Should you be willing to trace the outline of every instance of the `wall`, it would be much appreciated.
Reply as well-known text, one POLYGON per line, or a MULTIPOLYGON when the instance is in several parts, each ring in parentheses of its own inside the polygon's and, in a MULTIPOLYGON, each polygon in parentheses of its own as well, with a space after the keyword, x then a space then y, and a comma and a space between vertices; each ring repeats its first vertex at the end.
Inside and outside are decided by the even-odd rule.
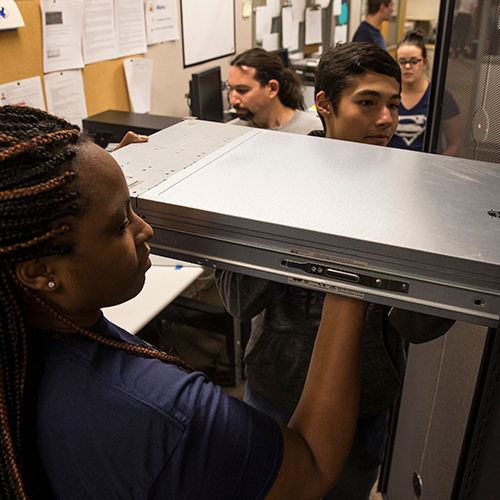
POLYGON ((438 16, 440 2, 435 0, 407 0, 406 18, 409 19, 436 20, 438 16))
MULTIPOLYGON (((184 69, 183 64, 182 39, 172 42, 167 42, 149 47, 146 58, 153 60, 153 70, 152 103, 151 114, 155 114, 182 117, 190 114, 185 95, 189 90, 189 82, 191 74, 216 66, 221 66, 221 74, 223 81, 227 80, 231 61, 234 55, 184 69)), ((235 0, 235 16, 236 54, 252 47, 252 18, 242 19, 242 8, 243 0, 235 0)))
MULTIPOLYGON (((189 89, 190 73, 197 72, 220 64, 223 80, 227 80, 231 56, 185 69, 183 67, 182 40, 149 46, 146 58, 153 60, 153 75, 151 109, 151 114, 155 114, 181 117, 190 115, 185 95, 189 89)), ((2 54, 2 64, 0 70, 0 84, 36 76, 40 76, 43 84, 42 38, 39 0, 18 0, 17 4, 25 21, 25 27, 10 32, 0 32, 0 50, 2 54)), ((88 116, 110 109, 130 111, 127 91, 123 68, 123 58, 88 65, 82 70, 88 116)), ((251 47, 252 33, 252 18, 242 19, 242 0, 235 0, 235 17, 236 51, 241 52, 251 47)), ((180 17, 180 0, 178 0, 179 13, 180 17)))

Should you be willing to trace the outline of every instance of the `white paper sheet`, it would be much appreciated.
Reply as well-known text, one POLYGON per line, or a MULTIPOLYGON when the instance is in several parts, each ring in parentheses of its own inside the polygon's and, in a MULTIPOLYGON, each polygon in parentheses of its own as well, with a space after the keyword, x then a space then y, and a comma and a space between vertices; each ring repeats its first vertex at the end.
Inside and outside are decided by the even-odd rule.
POLYGON ((305 45, 322 44, 322 9, 323 8, 319 7, 315 9, 309 8, 306 9, 305 22, 305 45))
POLYGON ((190 66, 235 53, 235 19, 234 0, 181 0, 181 11, 184 66, 190 66))
POLYGON ((279 33, 270 33, 272 34, 265 35, 262 40, 262 46, 265 50, 270 51, 278 50, 280 47, 279 33))
POLYGON ((299 47, 299 23, 295 20, 293 7, 284 7, 282 10, 282 42, 283 48, 287 48, 290 50, 297 50, 299 47))
POLYGON ((333 16, 337 16, 341 15, 342 5, 342 0, 333 0, 333 16))
POLYGON ((46 110, 40 76, 7 83, 0 86, 0 105, 23 105, 46 110))
POLYGON ((133 112, 140 113, 146 113, 150 111, 151 107, 151 93, 152 75, 153 61, 142 58, 131 58, 123 60, 125 74, 127 85, 130 104, 133 112))
POLYGON ((305 18, 305 13, 307 0, 294 0, 293 5, 293 7, 295 19, 297 23, 304 22, 305 18))
POLYGON ((262 41, 264 36, 271 34, 272 19, 269 13, 269 9, 265 6, 257 6, 255 16, 256 36, 256 40, 262 41))
POLYGON ((147 38, 147 44, 150 45, 163 42, 177 40, 179 39, 179 20, 177 2, 176 0, 147 0, 145 4, 145 11, 147 38))
POLYGON ((44 75, 47 105, 47 111, 52 114, 63 117, 71 123, 76 124, 82 127, 82 120, 87 117, 87 111, 81 70, 77 69, 62 72, 58 72, 44 75))
POLYGON ((83 0, 40 0, 42 26, 43 46, 43 63, 44 73, 48 73, 56 71, 80 68, 84 66, 82 54, 82 34, 83 0))
POLYGON ((146 34, 144 15, 143 0, 115 0, 115 18, 117 35, 118 51, 119 58, 137 54, 142 54, 147 52, 146 34))
POLYGON ((268 7, 271 18, 275 17, 279 17, 281 14, 281 0, 267 0, 267 7, 268 7))
POLYGON ((335 27, 334 34, 334 46, 338 43, 346 43, 347 41, 347 24, 343 24, 345 25, 339 25, 335 27))
POLYGON ((118 49, 116 35, 115 24, 114 7, 113 0, 83 0, 84 5, 83 12, 83 51, 85 64, 89 64, 101 61, 113 59, 118 57, 118 49))
POLYGON ((0 31, 9 29, 13 29, 25 26, 22 16, 14 0, 0 0, 0 31))

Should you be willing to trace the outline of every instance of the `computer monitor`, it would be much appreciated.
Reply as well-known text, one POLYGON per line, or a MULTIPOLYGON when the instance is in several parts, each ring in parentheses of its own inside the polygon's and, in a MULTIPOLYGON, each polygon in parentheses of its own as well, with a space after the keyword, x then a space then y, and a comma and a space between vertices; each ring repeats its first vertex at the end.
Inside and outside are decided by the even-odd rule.
POLYGON ((289 58, 288 49, 286 48, 283 48, 272 51, 271 52, 279 56, 282 60, 284 67, 287 68, 289 67, 289 58))
POLYGON ((223 122, 223 109, 222 86, 220 66, 198 73, 193 73, 190 83, 190 103, 191 115, 203 120, 219 122, 223 122))

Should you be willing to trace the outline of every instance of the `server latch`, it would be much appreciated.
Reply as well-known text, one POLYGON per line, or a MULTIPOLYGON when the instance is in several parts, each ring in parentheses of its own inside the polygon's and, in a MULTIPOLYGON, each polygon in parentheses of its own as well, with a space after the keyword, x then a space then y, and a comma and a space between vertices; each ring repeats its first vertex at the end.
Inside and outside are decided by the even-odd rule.
POLYGON ((321 276, 354 284, 357 284, 378 289, 408 294, 409 288, 409 283, 402 281, 357 273, 318 264, 306 262, 299 262, 288 260, 282 260, 281 264, 286 267, 300 269, 310 274, 321 276))

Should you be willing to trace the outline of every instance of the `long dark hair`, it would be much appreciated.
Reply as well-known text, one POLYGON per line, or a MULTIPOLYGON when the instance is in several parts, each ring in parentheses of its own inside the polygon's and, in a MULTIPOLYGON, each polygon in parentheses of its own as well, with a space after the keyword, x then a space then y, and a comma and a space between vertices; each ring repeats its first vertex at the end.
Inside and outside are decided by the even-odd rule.
POLYGON ((71 252, 73 243, 72 225, 86 209, 86 199, 79 190, 78 175, 71 162, 87 139, 80 132, 78 127, 40 110, 24 107, 2 106, 0 110, 0 480, 0 496, 1 500, 36 498, 44 498, 34 479, 41 475, 33 466, 38 460, 32 456, 34 444, 29 442, 28 421, 22 410, 27 364, 27 348, 30 336, 21 311, 21 301, 34 300, 52 315, 72 328, 77 335, 84 335, 110 347, 126 350, 176 364, 187 371, 192 371, 188 366, 164 353, 146 347, 136 346, 95 334, 72 322, 49 305, 34 291, 22 285, 16 278, 15 264, 51 255, 60 255, 71 252))
POLYGON ((246 51, 237 56, 230 64, 238 67, 247 66, 256 69, 254 78, 263 86, 273 79, 278 81, 279 85, 278 97, 284 106, 294 109, 305 110, 304 100, 301 87, 301 82, 295 73, 288 68, 285 68, 280 57, 273 53, 258 47, 246 51))

